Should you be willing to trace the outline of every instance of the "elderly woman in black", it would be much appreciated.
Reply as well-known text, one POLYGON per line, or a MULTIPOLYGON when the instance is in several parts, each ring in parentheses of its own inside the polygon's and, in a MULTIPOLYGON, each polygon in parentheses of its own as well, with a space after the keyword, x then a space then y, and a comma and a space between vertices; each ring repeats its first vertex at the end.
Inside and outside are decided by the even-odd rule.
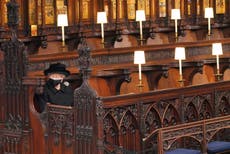
POLYGON ((38 105, 40 109, 37 109, 41 112, 44 110, 46 103, 52 103, 50 104, 69 106, 73 106, 73 90, 69 83, 70 82, 68 82, 64 80, 70 73, 67 69, 66 71, 66 67, 64 64, 58 63, 54 63, 56 64, 51 64, 49 68, 44 71, 44 73, 47 77, 48 79, 44 87, 43 93, 35 96, 36 101, 40 104, 38 105))

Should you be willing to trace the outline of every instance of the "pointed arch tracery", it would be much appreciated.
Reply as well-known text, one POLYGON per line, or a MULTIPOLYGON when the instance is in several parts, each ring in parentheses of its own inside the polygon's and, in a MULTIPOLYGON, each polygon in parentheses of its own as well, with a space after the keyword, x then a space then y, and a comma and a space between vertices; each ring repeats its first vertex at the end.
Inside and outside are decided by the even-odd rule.
POLYGON ((114 118, 111 114, 107 114, 104 118, 103 120, 104 128, 104 133, 105 139, 104 137, 105 142, 109 142, 107 143, 114 145, 119 145, 119 139, 118 141, 119 133, 118 126, 115 119, 114 118))
POLYGON ((166 109, 165 112, 164 116, 163 117, 163 124, 162 122, 163 127, 171 126, 174 125, 179 124, 181 120, 180 119, 179 113, 178 112, 175 107, 171 104, 169 104, 166 109))
POLYGON ((137 122, 135 116, 128 110, 124 115, 121 120, 120 125, 120 140, 119 138, 120 144, 123 148, 124 146, 124 149, 133 150, 138 150, 140 147, 140 134, 137 122))
POLYGON ((149 134, 155 130, 161 127, 161 119, 159 114, 155 108, 153 107, 151 107, 147 112, 145 119, 145 130, 146 132, 144 133, 149 134))

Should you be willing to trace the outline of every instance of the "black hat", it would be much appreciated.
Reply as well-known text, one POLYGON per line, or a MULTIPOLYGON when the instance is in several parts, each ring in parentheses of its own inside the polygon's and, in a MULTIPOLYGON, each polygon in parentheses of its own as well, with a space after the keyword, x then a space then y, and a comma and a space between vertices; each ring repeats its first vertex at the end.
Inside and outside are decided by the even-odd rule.
POLYGON ((67 76, 71 73, 67 70, 66 71, 66 66, 64 64, 58 63, 54 63, 56 64, 51 64, 48 69, 47 68, 44 72, 45 75, 48 75, 54 73, 65 74, 63 75, 67 76))

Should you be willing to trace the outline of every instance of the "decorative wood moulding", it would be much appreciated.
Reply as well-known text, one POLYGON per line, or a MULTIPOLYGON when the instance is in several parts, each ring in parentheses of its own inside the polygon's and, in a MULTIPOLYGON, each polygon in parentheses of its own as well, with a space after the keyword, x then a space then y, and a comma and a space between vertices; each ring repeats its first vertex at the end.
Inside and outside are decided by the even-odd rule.
MULTIPOLYGON (((96 50, 92 50, 91 54, 92 56, 92 67, 104 66, 103 67, 105 70, 109 64, 109 67, 118 68, 122 65, 123 67, 128 68, 133 65, 133 55, 135 50, 144 50, 146 55, 147 61, 146 66, 151 65, 162 65, 162 63, 167 64, 174 62, 174 53, 175 47, 180 46, 184 46, 186 49, 186 57, 187 57, 186 61, 194 62, 194 58, 196 58, 195 61, 199 61, 203 59, 214 59, 211 53, 211 44, 214 42, 218 42, 215 40, 209 40, 211 41, 192 42, 188 42, 172 44, 157 45, 145 46, 132 47, 122 48, 113 48, 96 50)), ((69 67, 74 67, 78 66, 78 56, 77 52, 68 52, 66 53, 61 53, 46 55, 33 55, 29 56, 29 71, 34 71, 43 70, 48 67, 50 62, 57 61, 65 63, 69 67)), ((221 43, 222 41, 224 54, 221 58, 229 57, 230 53, 229 54, 230 48, 230 39, 217 40, 221 43)))
POLYGON ((116 95, 120 94, 120 88, 122 83, 125 82, 129 83, 131 81, 131 77, 129 76, 131 73, 129 69, 111 69, 109 70, 109 69, 107 70, 97 71, 97 74, 94 76, 98 77, 106 79, 106 80, 110 86, 111 91, 115 93, 113 94, 116 95), (111 84, 114 83, 116 84, 111 84))
POLYGON ((28 50, 28 54, 33 54, 37 53, 40 47, 44 49, 47 48, 47 37, 45 36, 32 36, 34 37, 30 37, 23 39, 22 40, 25 45, 26 47, 27 45, 28 50))
MULTIPOLYGON (((149 38, 154 39, 156 34, 164 34, 168 35, 168 41, 171 43, 175 42, 175 38, 172 32, 174 29, 172 23, 167 26, 156 26, 150 21, 146 21, 143 25, 143 40, 139 40, 139 35, 138 24, 135 22, 130 22, 126 24, 119 23, 115 24, 113 23, 105 25, 105 43, 103 47, 110 48, 114 47, 115 41, 120 42, 122 41, 122 35, 134 36, 136 39, 139 45, 145 45, 149 38), (149 25, 153 25, 152 27, 149 25)), ((100 33, 98 25, 90 24, 86 24, 82 25, 65 27, 65 32, 66 44, 68 47, 68 51, 72 51, 76 49, 81 42, 79 41, 83 38, 92 39, 92 38, 96 39, 100 37, 100 33)), ((196 33, 196 40, 202 40, 206 39, 206 32, 205 28, 206 24, 202 25, 182 24, 178 27, 178 35, 182 39, 187 35, 185 31, 190 31, 196 33)), ((44 27, 38 26, 38 36, 46 36, 47 40, 46 45, 48 44, 47 42, 57 41, 61 41, 60 30, 56 27, 44 27)), ((211 27, 214 29, 220 29, 224 31, 230 26, 227 24, 216 23, 211 27)), ((29 45, 27 49, 32 51, 32 53, 36 53, 36 50, 34 50, 34 46, 29 45)), ((224 39, 230 36, 223 32, 224 39)), ((22 32, 19 29, 20 37, 22 32)), ((4 33, 6 34, 8 32, 1 32, 4 33)), ((25 39, 29 40, 30 37, 25 39)))
POLYGON ((143 75, 144 73, 147 77, 148 85, 149 85, 149 89, 152 90, 156 89, 157 87, 158 82, 161 77, 167 78, 168 76, 168 71, 169 67, 166 65, 151 65, 149 66, 143 66, 142 69, 143 75))
POLYGON ((73 119, 74 121, 74 116, 73 112, 72 107, 66 107, 62 108, 61 106, 48 104, 47 107, 47 111, 45 112, 49 112, 49 113, 46 120, 48 120, 43 122, 45 123, 47 128, 49 128, 46 133, 50 135, 49 136, 51 139, 53 136, 53 141, 55 145, 59 145, 62 139, 62 137, 60 136, 64 135, 65 137, 65 143, 67 147, 72 145, 72 139, 74 132, 74 124, 73 119))
MULTIPOLYGON (((149 102, 147 99, 151 100, 152 102, 155 101, 162 101, 162 98, 166 98, 166 97, 170 98, 174 98, 176 97, 180 98, 182 94, 185 95, 189 95, 191 92, 192 91, 202 92, 202 96, 203 95, 205 95, 203 93, 208 94, 210 94, 212 90, 218 87, 218 89, 228 89, 230 85, 226 84, 230 81, 226 81, 224 82, 219 82, 211 84, 207 84, 195 86, 181 88, 160 90, 154 91, 149 92, 140 94, 129 94, 125 95, 113 96, 103 98, 103 103, 105 108, 108 108, 120 106, 127 105, 127 102, 130 102, 129 105, 131 104, 135 104, 137 102, 134 100, 142 100, 143 103, 148 103, 149 102)), ((191 99, 190 101, 187 102, 191 102, 191 99)), ((224 94, 223 92, 222 95, 224 94)))
MULTIPOLYGON (((144 135, 142 140, 146 145, 151 142, 156 134, 160 133, 160 137, 158 143, 163 143, 163 147, 159 146, 163 150, 169 150, 172 144, 174 139, 183 136, 195 137, 201 144, 204 139, 206 132, 209 137, 208 140, 211 141, 217 130, 227 128, 229 124, 229 112, 226 110, 229 104, 228 101, 229 94, 228 90, 229 86, 229 81, 225 82, 222 82, 205 85, 194 86, 190 87, 155 91, 139 94, 134 94, 106 97, 101 99, 103 103, 105 112, 104 125, 104 132, 106 132, 107 128, 112 128, 114 131, 113 138, 120 137, 127 132, 122 129, 126 127, 125 123, 131 124, 135 127, 135 123, 139 123, 142 135, 144 135), (128 116, 131 121, 126 121, 128 116), (203 129, 205 126, 206 130, 203 129)), ((106 139, 111 135, 107 133, 105 133, 106 139)), ((135 130, 136 133, 139 130, 135 130)))
MULTIPOLYGON (((204 143, 201 142, 204 140, 204 136, 207 140, 207 143, 211 141, 212 137, 214 136, 216 132, 215 130, 218 129, 218 130, 227 128, 229 124, 229 116, 224 116, 226 117, 221 117, 194 122, 187 124, 183 124, 179 126, 181 127, 176 126, 168 127, 160 129, 160 137, 161 135, 160 141, 163 141, 163 146, 158 149, 161 153, 162 152, 165 150, 169 150, 172 148, 174 141, 179 137, 177 136, 183 137, 188 136, 194 138, 198 144, 199 145, 204 146, 204 143), (202 130, 205 126, 206 130, 202 130)), ((203 149, 202 149, 203 151, 205 150, 203 149)))

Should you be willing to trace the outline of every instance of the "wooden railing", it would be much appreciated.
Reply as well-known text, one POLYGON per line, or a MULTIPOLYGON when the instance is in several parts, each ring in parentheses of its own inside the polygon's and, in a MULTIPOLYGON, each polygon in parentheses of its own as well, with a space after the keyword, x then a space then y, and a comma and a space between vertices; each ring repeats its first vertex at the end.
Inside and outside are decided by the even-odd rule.
MULTIPOLYGON (((220 139, 227 140, 221 135, 229 133, 230 121, 229 101, 230 95, 230 81, 172 89, 152 91, 145 93, 122 95, 106 97, 98 97, 87 85, 83 85, 75 90, 74 99, 74 107, 65 107, 48 104, 45 113, 39 114, 30 108, 31 119, 45 115, 32 126, 32 130, 39 125, 44 125, 43 129, 44 133, 39 140, 34 138, 34 143, 41 143, 44 153, 48 151, 57 154, 70 154, 77 153, 86 154, 98 152, 99 153, 131 153, 135 154, 150 153, 162 153, 166 150, 170 150, 178 146, 177 142, 182 143, 181 138, 188 138, 197 141, 197 144, 185 146, 193 146, 200 149, 204 154, 207 150, 207 143, 215 139, 215 135, 218 135, 220 139)), ((35 92, 36 87, 32 86, 32 81, 37 84, 41 82, 29 78, 25 79, 25 84, 27 83, 31 92, 35 92)), ((37 136, 42 133, 33 130, 33 136, 37 136)))
MULTIPOLYGON (((103 105, 105 110, 104 121, 104 129, 106 141, 125 148, 126 149, 138 151, 137 146, 129 147, 129 140, 131 145, 135 145, 132 142, 134 141, 142 146, 139 152, 154 146, 154 144, 158 144, 159 152, 163 152, 163 147, 159 146, 163 142, 162 138, 157 141, 158 135, 164 133, 168 132, 169 137, 171 128, 175 128, 174 134, 171 135, 176 138, 180 137, 180 130, 182 134, 186 132, 184 127, 189 128, 190 126, 195 133, 195 126, 200 128, 201 133, 203 133, 203 122, 211 123, 213 118, 219 120, 214 120, 218 126, 217 121, 221 121, 222 117, 230 114, 229 108, 230 82, 222 82, 182 88, 163 90, 148 92, 149 93, 133 94, 109 97, 102 98, 103 105), (125 134, 130 134, 134 135, 127 139, 125 134), (109 130, 114 130, 113 134, 110 134, 109 130), (132 128, 130 131, 130 126, 134 126, 132 128), (142 138, 144 142, 140 139, 142 138)), ((229 128, 229 115, 225 120, 226 123, 225 128, 229 128)), ((165 150, 168 150, 172 143, 168 143, 170 146, 164 146, 165 150)), ((221 127, 218 128, 214 126, 212 128, 217 132, 221 127)), ((207 141, 211 140, 214 134, 212 134, 207 141)), ((204 139, 200 137, 200 141, 204 139)), ((190 134, 191 138, 192 134, 190 134)))
MULTIPOLYGON (((214 139, 212 137, 221 130, 228 129, 230 128, 230 115, 226 116, 218 117, 194 122, 167 127, 159 129, 158 136, 158 146, 159 148, 158 153, 160 154, 164 154, 164 150, 168 150, 173 148, 173 144, 177 141, 183 138, 190 138, 198 143, 195 144, 202 153, 207 153, 207 143, 214 139)), ((190 149, 192 148, 190 147, 186 147, 190 149)))

